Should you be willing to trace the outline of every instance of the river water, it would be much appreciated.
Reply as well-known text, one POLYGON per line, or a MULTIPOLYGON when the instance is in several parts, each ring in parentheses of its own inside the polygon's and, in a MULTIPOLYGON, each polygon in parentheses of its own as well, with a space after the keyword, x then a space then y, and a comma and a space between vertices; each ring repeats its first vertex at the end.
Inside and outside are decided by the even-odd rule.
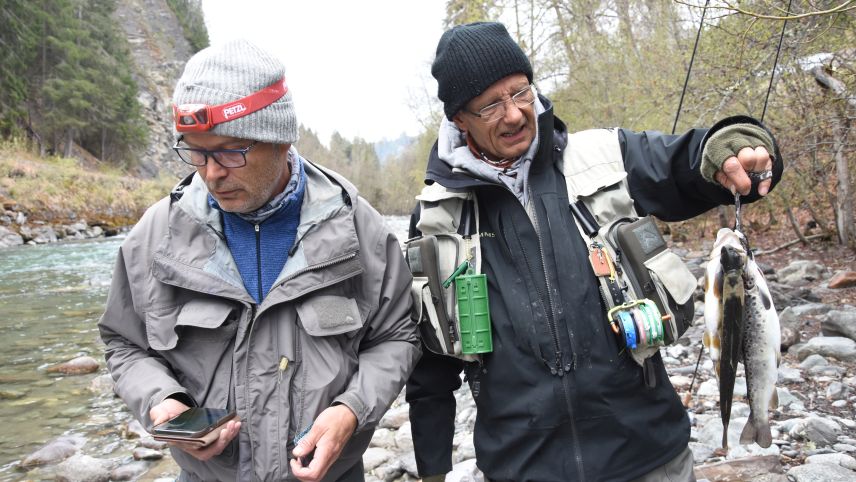
MULTIPOLYGON (((136 443, 125 440, 119 435, 131 416, 121 401, 102 390, 89 390, 92 381, 106 372, 97 322, 102 312, 117 251, 122 239, 118 237, 84 242, 68 242, 37 246, 25 246, 0 250, 0 418, 3 428, 0 432, 0 481, 21 480, 25 474, 16 468, 21 460, 47 442, 61 435, 82 436, 87 440, 82 452, 93 457, 116 459, 127 462, 136 443), (102 364, 101 370, 91 375, 69 376, 46 373, 47 367, 82 355, 92 356, 102 364)), ((407 217, 389 216, 386 220, 402 241, 406 237, 407 217)))

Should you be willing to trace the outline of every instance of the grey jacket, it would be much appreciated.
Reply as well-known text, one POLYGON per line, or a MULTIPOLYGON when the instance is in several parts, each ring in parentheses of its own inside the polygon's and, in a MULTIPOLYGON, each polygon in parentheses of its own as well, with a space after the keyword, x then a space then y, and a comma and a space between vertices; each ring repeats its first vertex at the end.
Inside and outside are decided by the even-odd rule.
POLYGON ((147 210, 120 248, 105 312, 99 323, 109 369, 116 382, 116 391, 145 426, 151 428, 148 411, 170 395, 185 394, 199 406, 235 409, 243 422, 240 434, 221 455, 204 463, 177 449, 172 454, 184 471, 182 480, 235 481, 288 479, 293 436, 308 427, 320 412, 335 402, 346 404, 357 416, 358 428, 325 479, 332 481, 359 461, 372 436, 373 428, 402 388, 420 353, 415 326, 409 316, 411 278, 397 241, 378 214, 346 179, 306 162, 307 182, 295 246, 277 281, 260 306, 247 294, 224 238, 218 212, 208 207, 206 187, 198 176, 147 210))

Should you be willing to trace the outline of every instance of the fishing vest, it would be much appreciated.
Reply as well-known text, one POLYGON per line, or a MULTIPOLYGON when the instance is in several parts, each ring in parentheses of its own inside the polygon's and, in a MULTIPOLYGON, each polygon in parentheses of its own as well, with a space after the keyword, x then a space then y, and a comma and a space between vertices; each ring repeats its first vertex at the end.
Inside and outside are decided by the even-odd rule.
MULTIPOLYGON (((593 129, 569 135, 560 168, 565 178, 572 212, 580 235, 589 248, 589 260, 598 282, 610 329, 618 336, 620 345, 629 350, 634 360, 641 366, 664 345, 673 344, 692 323, 694 312, 693 294, 698 282, 680 258, 669 249, 652 216, 639 217, 629 191, 617 129, 593 129)), ((412 294, 414 306, 411 316, 417 324, 425 347, 432 352, 471 361, 479 360, 479 355, 463 353, 459 318, 459 308, 455 290, 447 287, 454 281, 457 269, 467 260, 472 272, 481 273, 481 255, 479 246, 478 199, 472 191, 451 191, 435 183, 424 188, 416 198, 420 204, 420 217, 416 227, 423 234, 405 242, 407 260, 413 274, 412 294)))

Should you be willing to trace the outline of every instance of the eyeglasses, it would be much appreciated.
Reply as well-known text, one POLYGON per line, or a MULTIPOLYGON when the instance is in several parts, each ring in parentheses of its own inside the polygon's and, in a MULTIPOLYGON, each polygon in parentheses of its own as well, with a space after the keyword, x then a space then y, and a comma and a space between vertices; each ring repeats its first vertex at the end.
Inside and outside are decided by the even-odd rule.
POLYGON ((246 154, 259 142, 255 141, 245 148, 229 149, 208 150, 192 148, 178 145, 184 140, 182 135, 173 147, 180 159, 187 164, 198 167, 206 166, 209 158, 213 159, 216 163, 225 168, 240 168, 247 164, 246 154))
POLYGON ((534 86, 530 84, 525 88, 514 94, 509 99, 490 104, 478 110, 478 112, 465 111, 472 115, 481 118, 483 122, 490 124, 498 121, 505 116, 508 102, 513 102, 517 108, 522 109, 534 103, 536 97, 535 93, 534 86))

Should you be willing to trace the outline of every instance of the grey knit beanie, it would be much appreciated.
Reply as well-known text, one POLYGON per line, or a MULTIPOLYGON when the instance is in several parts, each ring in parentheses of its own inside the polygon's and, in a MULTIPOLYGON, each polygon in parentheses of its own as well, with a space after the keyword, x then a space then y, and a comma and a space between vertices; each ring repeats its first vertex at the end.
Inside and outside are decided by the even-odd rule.
MULTIPOLYGON (((173 104, 197 104, 218 105, 236 100, 258 91, 282 79, 285 74, 284 65, 275 57, 246 40, 236 40, 201 50, 188 61, 181 77, 177 82, 173 97, 173 104)), ((219 135, 279 144, 292 144, 298 140, 297 121, 290 88, 282 98, 258 111, 236 119, 216 125, 208 132, 219 135)))
POLYGON ((526 55, 519 46, 511 37, 503 24, 492 22, 478 22, 456 26, 444 33, 439 41, 431 71, 438 83, 438 97, 444 104, 444 112, 449 120, 472 99, 482 93, 495 82, 511 74, 522 73, 532 82, 533 74, 531 65, 526 55))

